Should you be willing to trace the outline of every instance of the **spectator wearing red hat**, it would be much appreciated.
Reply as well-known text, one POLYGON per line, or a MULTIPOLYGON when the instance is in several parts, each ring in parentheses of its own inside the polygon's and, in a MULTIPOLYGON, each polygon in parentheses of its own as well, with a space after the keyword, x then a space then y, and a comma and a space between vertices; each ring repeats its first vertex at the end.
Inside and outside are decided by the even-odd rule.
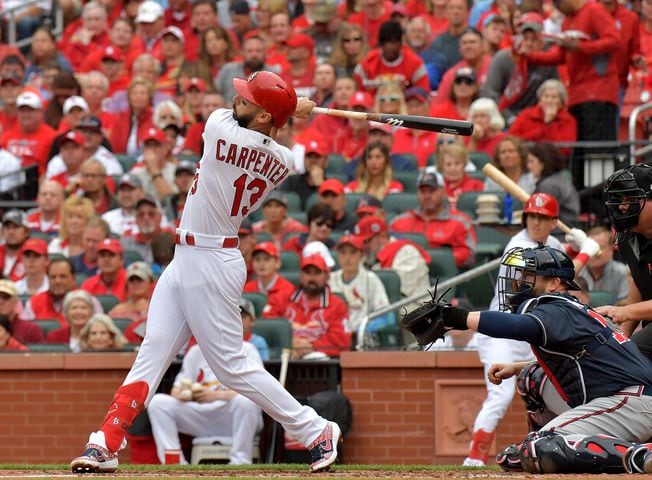
POLYGON ((391 230, 395 232, 416 232, 423 233, 428 240, 430 248, 450 247, 452 251, 457 267, 468 267, 472 262, 477 243, 475 232, 470 218, 463 213, 451 208, 445 201, 447 191, 439 184, 436 173, 425 171, 418 180, 417 198, 419 205, 419 210, 410 210, 396 217, 391 224, 391 230))
MULTIPOLYGON (((126 70, 131 71, 132 66, 136 58, 145 51, 144 46, 138 37, 135 36, 135 32, 133 24, 126 17, 119 17, 112 22, 111 28, 109 33, 110 41, 109 45, 123 53, 124 57, 124 63, 126 70)), ((90 53, 84 60, 78 71, 82 73, 101 70, 101 64, 104 53, 103 49, 99 49, 90 53)))
POLYGON ((392 79, 408 88, 418 86, 429 92, 430 82, 423 60, 408 47, 403 45, 403 30, 400 24, 394 21, 389 21, 382 24, 378 37, 379 48, 372 49, 360 62, 354 70, 354 75, 360 88, 373 93, 384 80, 392 79))
POLYGON ((127 277, 125 268, 123 266, 123 247, 119 240, 110 238, 102 241, 98 248, 98 273, 84 281, 81 288, 93 295, 101 295, 112 294, 121 301, 125 301, 127 297, 126 284, 127 277))
POLYGON ((392 2, 381 0, 364 0, 364 7, 358 12, 351 14, 347 20, 350 23, 360 25, 365 31, 369 45, 373 48, 382 43, 382 41, 379 36, 383 24, 390 21, 393 6, 392 2))
POLYGON ((47 273, 49 259, 45 240, 38 238, 28 239, 23 243, 21 248, 22 258, 25 270, 25 276, 16 282, 16 288, 19 295, 35 295, 39 293, 47 291, 49 288, 47 273))
POLYGON ((301 255, 305 246, 309 243, 314 242, 321 242, 328 248, 334 247, 335 243, 331 238, 335 222, 336 213, 330 206, 318 203, 311 207, 307 214, 308 228, 308 232, 288 239, 282 246, 282 250, 287 251, 293 251, 299 255, 301 255))
POLYGON ((0 263, 3 278, 8 278, 15 282, 24 277, 25 273, 25 268, 22 259, 22 246, 29 236, 28 223, 27 225, 26 214, 21 210, 13 209, 7 211, 2 218, 2 235, 4 242, 0 247, 0 263))
POLYGON ((50 180, 57 182, 64 188, 67 195, 76 192, 82 183, 81 174, 81 166, 86 158, 84 148, 85 139, 83 135, 76 131, 69 131, 59 139, 59 155, 65 167, 64 171, 50 177, 50 180))
POLYGON ((127 93, 129 106, 128 110, 117 115, 114 128, 111 135, 110 141, 116 154, 125 154, 136 155, 140 151, 139 147, 142 142, 144 137, 148 130, 154 127, 152 115, 152 105, 154 90, 153 85, 143 78, 136 76, 129 85, 127 93))
POLYGON ((133 231, 125 233, 121 240, 124 249, 138 252, 146 263, 151 265, 154 261, 152 249, 152 241, 160 234, 169 230, 165 229, 161 227, 161 222, 163 215, 157 201, 150 196, 146 195, 136 203, 136 224, 138 228, 137 232, 133 231))
POLYGON ((201 155, 203 151, 203 132, 205 127, 206 121, 212 112, 219 108, 224 108, 226 104, 224 97, 218 93, 207 93, 203 94, 199 112, 201 120, 196 121, 189 126, 184 141, 184 145, 182 150, 182 154, 201 155))
POLYGON ((248 281, 245 285, 243 291, 248 293, 255 292, 262 293, 267 295, 267 303, 263 310, 263 317, 268 317, 272 314, 282 311, 289 301, 295 289, 294 285, 279 274, 281 263, 279 251, 275 243, 271 242, 263 242, 258 244, 253 248, 252 255, 252 264, 255 275, 255 279, 248 281))
MULTIPOLYGON (((428 158, 436 149, 437 134, 433 132, 429 132, 421 130, 405 128, 400 128, 395 131, 393 145, 391 153, 412 153, 416 155, 419 168, 424 168, 427 164, 428 158)), ((429 116, 430 106, 430 97, 429 92, 418 87, 414 87, 406 90, 405 97, 408 115, 429 116)))
POLYGON ((313 352, 320 352, 329 356, 338 357, 342 351, 350 350, 351 343, 351 329, 349 323, 349 316, 346 304, 331 291, 328 285, 330 271, 325 261, 321 255, 315 254, 303 258, 301 264, 299 286, 282 310, 277 312, 270 311, 270 315, 287 318, 292 323, 293 341, 292 358, 299 359, 313 352))
POLYGON ((125 90, 128 86, 130 82, 130 77, 125 68, 125 57, 123 52, 116 47, 110 45, 105 47, 100 61, 100 72, 105 75, 109 82, 109 88, 107 94, 109 97, 119 91, 125 90))
MULTIPOLYGON (((338 240, 336 247, 338 255, 338 262, 341 268, 330 275, 329 284, 331 290, 344 296, 347 302, 352 330, 357 332, 363 319, 370 313, 388 305, 389 301, 384 285, 378 276, 363 266, 363 262, 365 249, 364 242, 361 238, 354 235, 345 235, 338 240)), ((367 325, 366 332, 373 332, 379 328, 395 322, 393 314, 386 314, 376 318, 367 325)))
MULTIPOLYGON (((367 144, 368 136, 368 120, 349 119, 348 125, 343 134, 338 136, 335 153, 343 155, 348 163, 359 157, 367 144)), ((374 104, 373 96, 367 92, 363 91, 357 91, 351 97, 349 106, 351 110, 366 112, 372 111, 374 104)))
POLYGON ((355 179, 345 185, 345 192, 350 193, 364 193, 372 195, 381 200, 387 195, 393 193, 399 193, 404 190, 403 185, 398 181, 393 179, 393 173, 389 151, 386 145, 380 142, 375 142, 369 144, 365 149, 356 170, 355 179))
POLYGON ((2 106, 0 110, 0 135, 11 128, 17 121, 17 110, 16 101, 23 88, 23 84, 22 80, 19 76, 12 73, 1 75, 0 80, 0 99, 2 102, 2 106))
POLYGON ((76 255, 69 257, 74 266, 76 274, 80 274, 86 277, 90 277, 98 273, 98 249, 101 243, 110 236, 111 232, 108 223, 99 216, 91 217, 85 226, 82 233, 82 252, 76 255))
POLYGON ((185 36, 182 30, 174 26, 170 26, 161 31, 161 51, 162 73, 156 84, 156 90, 175 97, 177 90, 177 84, 181 67, 185 60, 185 36))
POLYGON ((347 212, 345 208, 346 204, 346 199, 344 185, 337 179, 327 179, 319 186, 318 191, 319 203, 330 206, 334 210, 336 215, 333 230, 338 231, 352 231, 358 219, 347 212))
POLYGON ((295 33, 286 41, 286 58, 288 67, 280 72, 280 76, 296 90, 298 96, 311 97, 315 90, 313 82, 315 72, 314 41, 309 35, 301 33, 295 33))
POLYGON ((304 163, 305 173, 292 175, 287 178, 281 185, 280 190, 287 192, 295 192, 300 197, 302 210, 306 208, 306 204, 311 195, 315 193, 325 178, 325 173, 328 161, 327 157, 328 151, 323 137, 319 134, 313 132, 311 133, 317 135, 311 139, 304 139, 305 144, 304 163))
POLYGON ((40 183, 36 201, 38 207, 27 212, 27 218, 28 228, 32 231, 44 233, 53 236, 58 235, 61 219, 61 211, 64 200, 64 191, 61 185, 57 182, 50 180, 44 180, 40 183))
POLYGON ((188 79, 179 79, 179 85, 183 94, 183 98, 182 100, 184 113, 186 113, 190 119, 191 123, 202 121, 201 108, 202 100, 207 90, 207 84, 202 78, 196 77, 192 77, 188 79))
POLYGON ((366 266, 371 269, 393 269, 401 279, 401 294, 406 297, 425 292, 430 286, 428 265, 431 259, 428 253, 419 246, 408 240, 390 237, 386 222, 382 218, 371 216, 366 216, 357 223, 354 233, 364 241, 365 247, 366 266))
POLYGON ((39 176, 44 174, 48 158, 50 146, 56 135, 56 131, 44 122, 43 101, 40 95, 31 90, 26 89, 17 97, 16 104, 18 110, 16 123, 0 137, 0 148, 4 148, 21 160, 23 166, 38 165, 39 176))
POLYGON ((108 33, 108 24, 107 11, 101 3, 92 1, 83 6, 80 24, 74 23, 70 24, 66 29, 59 44, 59 49, 71 63, 74 71, 77 71, 81 66, 84 60, 90 53, 98 48, 104 47, 110 44, 110 39, 108 33))
POLYGON ((291 233, 307 233, 308 227, 300 222, 288 216, 288 212, 287 197, 284 192, 277 189, 272 191, 266 198, 262 205, 263 219, 253 224, 253 231, 256 233, 265 232, 272 236, 277 247, 280 247, 284 238, 291 233))
POLYGON ((162 200, 169 195, 178 193, 174 182, 177 161, 172 154, 173 147, 168 143, 164 132, 156 128, 150 128, 144 134, 142 138, 143 142, 142 149, 142 161, 134 166, 130 172, 141 180, 145 194, 153 197, 162 200))

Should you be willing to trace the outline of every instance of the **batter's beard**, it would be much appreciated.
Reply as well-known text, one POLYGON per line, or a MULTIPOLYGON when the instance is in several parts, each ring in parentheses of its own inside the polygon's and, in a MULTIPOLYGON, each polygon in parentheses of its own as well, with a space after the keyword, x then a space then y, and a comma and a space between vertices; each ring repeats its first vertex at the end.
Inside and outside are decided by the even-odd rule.
POLYGON ((234 103, 232 113, 233 111, 233 117, 237 122, 239 126, 243 128, 247 128, 250 124, 252 121, 254 117, 254 115, 238 115, 234 103))

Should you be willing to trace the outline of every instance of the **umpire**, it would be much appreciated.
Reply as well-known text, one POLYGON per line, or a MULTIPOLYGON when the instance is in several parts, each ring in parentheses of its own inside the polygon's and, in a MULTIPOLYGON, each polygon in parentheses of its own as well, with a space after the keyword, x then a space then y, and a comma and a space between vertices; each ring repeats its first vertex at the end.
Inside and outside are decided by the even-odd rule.
POLYGON ((604 186, 605 208, 616 234, 616 243, 623 258, 629 266, 634 283, 630 290, 629 304, 625 306, 604 306, 596 309, 600 314, 608 316, 616 323, 620 325, 623 332, 635 342, 643 354, 652 360, 652 285, 652 202, 648 205, 647 200, 652 198, 652 166, 640 164, 616 172, 609 177, 604 186), (642 328, 638 333, 632 334, 642 320, 642 328))

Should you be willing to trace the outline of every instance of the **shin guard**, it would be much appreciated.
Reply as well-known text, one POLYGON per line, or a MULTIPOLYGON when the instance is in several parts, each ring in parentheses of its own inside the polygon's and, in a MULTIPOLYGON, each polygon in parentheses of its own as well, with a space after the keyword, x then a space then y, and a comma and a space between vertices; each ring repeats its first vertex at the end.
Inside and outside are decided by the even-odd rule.
POLYGON ((624 472, 623 463, 623 458, 627 450, 632 444, 613 437, 603 435, 589 436, 564 436, 551 432, 533 432, 527 436, 521 447, 521 464, 526 472, 533 473, 620 473, 624 472))
POLYGON ((496 432, 490 432, 480 429, 473 433, 469 458, 476 460, 481 460, 486 465, 488 461, 489 452, 496 432))
POLYGON ((111 452, 117 452, 121 447, 126 431, 133 423, 137 415, 141 413, 145 407, 145 401, 147 397, 149 389, 148 384, 143 381, 121 386, 117 391, 115 395, 111 406, 101 425, 100 430, 105 434, 106 448, 111 452))

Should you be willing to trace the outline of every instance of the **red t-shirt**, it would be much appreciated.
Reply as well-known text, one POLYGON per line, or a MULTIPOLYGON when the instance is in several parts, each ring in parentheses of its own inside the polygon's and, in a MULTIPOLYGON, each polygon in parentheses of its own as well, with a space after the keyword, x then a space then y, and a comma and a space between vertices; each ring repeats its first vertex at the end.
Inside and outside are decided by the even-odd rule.
POLYGON ((355 68, 354 73, 354 77, 360 88, 374 94, 381 81, 390 80, 394 80, 404 85, 406 89, 412 87, 421 87, 426 91, 430 91, 430 85, 428 76, 422 59, 408 47, 403 46, 401 49, 401 58, 389 65, 382 57, 381 49, 371 50, 360 62, 355 68))
POLYGON ((250 280, 245 285, 243 291, 249 293, 266 293, 268 301, 263 310, 263 317, 272 318, 274 314, 278 314, 289 301, 296 288, 292 283, 283 277, 277 274, 276 279, 271 287, 266 291, 261 290, 258 280, 250 280))
POLYGON ((81 288, 94 295, 105 295, 110 294, 115 296, 122 302, 127 300, 127 284, 126 269, 121 268, 115 280, 111 286, 105 284, 100 273, 89 278, 84 281, 81 288))
POLYGON ((437 133, 405 128, 400 128, 394 132, 394 141, 391 153, 413 153, 417 159, 419 168, 425 167, 429 156, 435 152, 437 144, 437 133))
POLYGON ((11 129, 3 133, 0 139, 0 147, 5 149, 22 160, 23 168, 34 164, 38 164, 39 177, 45 173, 47 163, 52 142, 56 136, 56 131, 43 122, 33 133, 24 133, 17 122, 11 129))

